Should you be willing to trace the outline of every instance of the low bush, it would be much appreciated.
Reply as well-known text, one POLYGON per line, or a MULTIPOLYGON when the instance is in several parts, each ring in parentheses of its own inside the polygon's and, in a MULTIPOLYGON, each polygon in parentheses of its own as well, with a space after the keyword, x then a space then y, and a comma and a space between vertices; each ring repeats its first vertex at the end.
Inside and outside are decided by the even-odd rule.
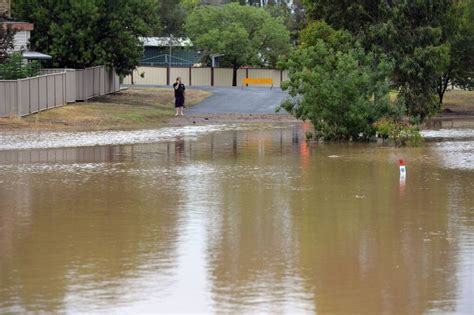
POLYGON ((21 79, 29 77, 37 76, 39 73, 40 65, 38 62, 34 61, 30 63, 25 63, 21 54, 19 53, 14 53, 9 55, 7 59, 0 65, 0 80, 14 80, 21 79))
POLYGON ((391 120, 392 119, 383 118, 374 123, 374 126, 377 132, 378 137, 382 138, 384 141, 387 140, 394 145, 398 147, 405 146, 415 147, 420 146, 423 142, 423 137, 421 136, 419 127, 415 125, 409 123, 391 120))

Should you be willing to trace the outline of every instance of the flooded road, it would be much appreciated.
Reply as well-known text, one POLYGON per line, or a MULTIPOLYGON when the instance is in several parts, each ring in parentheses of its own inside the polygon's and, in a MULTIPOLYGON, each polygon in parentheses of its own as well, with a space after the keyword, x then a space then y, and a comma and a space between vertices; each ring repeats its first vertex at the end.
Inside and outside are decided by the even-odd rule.
POLYGON ((29 312, 126 314, 168 312, 290 313, 371 314, 474 313, 474 135, 471 129, 446 129, 426 131, 427 143, 423 148, 396 149, 372 144, 306 144, 304 140, 305 125, 256 125, 193 127, 181 130, 111 133, 43 134, 32 139, 28 134, 3 133, 0 143, 0 313, 20 313, 29 312), (399 180, 398 159, 404 159, 407 164, 407 180, 399 180))

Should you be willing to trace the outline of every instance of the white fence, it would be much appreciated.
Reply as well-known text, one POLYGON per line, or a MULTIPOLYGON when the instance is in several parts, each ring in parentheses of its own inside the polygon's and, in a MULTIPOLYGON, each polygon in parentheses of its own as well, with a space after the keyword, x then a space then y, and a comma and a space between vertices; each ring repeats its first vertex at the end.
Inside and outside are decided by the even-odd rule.
POLYGON ((119 79, 113 70, 108 70, 103 66, 99 66, 82 70, 68 69, 43 69, 40 76, 20 80, 0 81, 0 117, 17 116, 24 116, 78 101, 84 101, 94 97, 118 91, 120 88, 119 79))
MULTIPOLYGON (((233 73, 233 69, 229 68, 187 68, 173 67, 169 68, 163 67, 138 67, 133 74, 133 84, 148 85, 170 85, 177 77, 181 77, 184 84, 190 86, 217 86, 228 87, 232 86, 233 73), (144 76, 140 77, 142 73, 144 76)), ((237 85, 241 85, 241 78, 273 78, 273 87, 280 87, 282 81, 288 80, 288 72, 274 69, 245 69, 237 69, 237 85)), ((132 84, 132 76, 127 76, 124 80, 124 84, 132 84)))

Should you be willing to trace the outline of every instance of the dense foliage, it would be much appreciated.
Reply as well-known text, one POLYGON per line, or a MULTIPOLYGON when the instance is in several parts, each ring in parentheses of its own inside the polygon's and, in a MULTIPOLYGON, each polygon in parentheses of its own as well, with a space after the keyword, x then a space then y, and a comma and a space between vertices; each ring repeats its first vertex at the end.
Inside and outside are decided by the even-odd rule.
POLYGON ((249 64, 253 65, 274 66, 279 56, 289 50, 289 33, 281 19, 272 17, 268 12, 261 8, 240 5, 235 3, 224 5, 199 7, 191 13, 186 22, 185 28, 188 35, 196 46, 203 50, 203 59, 208 59, 213 54, 223 54, 221 64, 232 66, 234 70, 233 84, 235 87, 237 69, 243 65, 249 64))
POLYGON ((442 103, 444 95, 449 84, 465 89, 474 89, 474 0, 469 1, 461 1, 454 7, 450 22, 451 22, 450 28, 445 31, 447 42, 450 47, 450 52, 448 64, 445 71, 440 78, 437 87, 438 96, 441 103, 442 103))
POLYGON ((119 75, 127 75, 137 66, 143 55, 143 47, 139 39, 140 36, 145 36, 157 30, 159 23, 158 4, 153 0, 86 0, 68 1, 46 0, 15 0, 13 4, 13 12, 16 17, 36 24, 30 41, 32 49, 47 53, 53 57, 52 66, 80 68, 102 64, 114 67, 119 75))
POLYGON ((416 126, 405 122, 382 118, 374 124, 378 136, 384 140, 387 140, 394 145, 398 147, 405 146, 409 146, 414 147, 419 146, 423 143, 423 139, 420 133, 420 129, 416 126))
POLYGON ((394 70, 391 76, 394 87, 400 91, 399 102, 409 116, 420 122, 427 117, 439 111, 445 90, 449 82, 462 87, 472 86, 472 75, 474 66, 472 60, 473 51, 472 38, 472 18, 468 12, 473 5, 473 0, 460 1, 442 0, 427 1, 419 0, 357 0, 353 1, 339 0, 304 0, 309 19, 323 19, 335 29, 343 29, 349 31, 368 53, 384 54, 394 62, 394 70))
POLYGON ((0 65, 0 80, 14 80, 21 79, 29 77, 37 76, 39 74, 40 64, 37 62, 25 63, 21 54, 17 52, 9 55, 0 65))
POLYGON ((310 25, 308 29, 302 34, 302 47, 291 54, 288 62, 283 65, 289 70, 290 80, 283 86, 293 98, 283 103, 282 107, 300 119, 311 121, 315 127, 316 137, 331 140, 366 140, 375 135, 374 123, 380 118, 386 116, 397 117, 397 112, 389 99, 390 86, 388 78, 393 67, 389 61, 371 53, 367 54, 359 43, 354 43, 351 34, 346 31, 336 31, 323 22, 317 22, 310 25))
POLYGON ((9 51, 14 49, 14 42, 15 30, 13 29, 9 26, 5 27, 4 28, 2 24, 2 20, 7 19, 0 15, 0 63, 2 63, 7 59, 9 51))
POLYGON ((290 33, 290 39, 291 43, 297 43, 299 38, 299 33, 303 30, 306 25, 306 19, 304 9, 301 0, 294 0, 289 3, 286 1, 281 1, 277 3, 270 2, 267 6, 263 7, 274 17, 277 18, 281 18, 286 26, 290 33))
POLYGON ((161 25, 160 35, 167 36, 173 35, 176 36, 180 36, 185 35, 183 32, 183 25, 185 21, 189 9, 198 4, 189 1, 185 2, 180 0, 158 0, 159 10, 160 25, 161 25))

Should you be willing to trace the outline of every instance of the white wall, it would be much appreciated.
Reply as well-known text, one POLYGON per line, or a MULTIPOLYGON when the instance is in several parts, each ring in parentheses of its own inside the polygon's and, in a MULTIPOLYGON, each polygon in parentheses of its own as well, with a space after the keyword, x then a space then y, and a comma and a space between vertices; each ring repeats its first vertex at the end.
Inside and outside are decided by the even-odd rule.
POLYGON ((14 50, 17 51, 25 50, 27 49, 30 37, 30 31, 19 31, 15 34, 14 41, 14 50))

